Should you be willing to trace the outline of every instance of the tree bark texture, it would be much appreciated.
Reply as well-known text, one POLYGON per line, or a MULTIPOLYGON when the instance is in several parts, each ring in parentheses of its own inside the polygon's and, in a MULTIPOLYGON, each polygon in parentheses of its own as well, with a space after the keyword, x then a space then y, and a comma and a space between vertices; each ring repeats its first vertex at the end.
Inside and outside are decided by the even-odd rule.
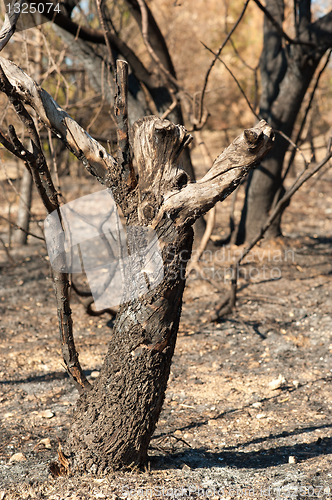
POLYGON ((164 263, 164 278, 157 288, 150 291, 143 297, 121 307, 116 322, 106 358, 99 378, 91 391, 80 397, 64 451, 71 461, 71 468, 82 473, 89 470, 95 473, 101 473, 124 466, 141 465, 146 461, 148 447, 162 407, 181 313, 186 264, 190 257, 193 238, 191 226, 199 216, 232 192, 260 154, 271 147, 271 130, 264 122, 239 137, 215 162, 211 169, 201 181, 187 184, 188 179, 179 162, 179 155, 190 139, 184 128, 153 116, 136 122, 133 128, 134 152, 139 172, 137 219, 139 224, 152 226, 157 233, 164 263))
MULTIPOLYGON (((156 232, 163 261, 163 279, 157 286, 142 296, 120 306, 107 354, 99 376, 93 387, 83 388, 74 413, 71 428, 63 450, 67 469, 72 472, 102 474, 118 468, 142 465, 146 461, 148 447, 162 407, 180 319, 186 267, 191 253, 193 238, 192 224, 213 206, 233 192, 247 173, 256 166, 272 147, 274 135, 270 126, 263 120, 253 128, 244 131, 215 161, 205 176, 197 182, 191 182, 182 167, 181 155, 192 139, 183 126, 152 116, 136 121, 131 130, 132 148, 139 175, 133 180, 131 161, 122 154, 127 148, 119 142, 118 160, 110 156, 104 148, 95 141, 41 89, 22 71, 12 63, 0 57, 0 63, 9 81, 23 101, 34 108, 41 121, 64 140, 66 144, 82 161, 85 167, 113 192, 114 199, 121 208, 128 224, 150 227, 156 232)), ((119 138, 126 136, 126 121, 118 118, 120 129, 119 138)))
MULTIPOLYGON (((279 130, 291 138, 296 119, 300 110, 305 95, 321 59, 324 54, 332 44, 332 11, 314 23, 311 23, 310 1, 302 0, 298 4, 298 11, 297 30, 299 39, 305 42, 312 42, 314 46, 284 43, 280 34, 274 25, 266 17, 264 23, 264 45, 260 63, 260 67, 262 91, 260 102, 260 114, 274 129, 279 130)), ((251 241, 261 228, 267 218, 275 196, 281 187, 280 196, 284 192, 281 185, 282 171, 285 155, 289 146, 289 142, 277 133, 275 146, 264 160, 259 168, 252 173, 240 224, 237 242, 251 241)), ((278 23, 282 25, 285 5, 283 0, 266 0, 266 7, 278 23)), ((267 238, 272 238, 281 234, 279 217, 270 228, 266 235, 267 238)))

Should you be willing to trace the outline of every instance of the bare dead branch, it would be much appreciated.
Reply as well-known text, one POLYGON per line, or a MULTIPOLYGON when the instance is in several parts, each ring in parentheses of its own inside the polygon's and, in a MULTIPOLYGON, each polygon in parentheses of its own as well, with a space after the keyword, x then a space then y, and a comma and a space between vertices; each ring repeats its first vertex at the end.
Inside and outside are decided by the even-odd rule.
POLYGON ((171 112, 175 109, 178 103, 176 98, 174 92, 170 92, 172 97, 172 102, 166 111, 161 115, 161 119, 166 119, 171 112))
POLYGON ((214 60, 219 60, 230 74, 234 80, 238 87, 241 93, 245 99, 250 109, 256 118, 259 120, 261 119, 254 109, 246 95, 237 79, 233 73, 223 60, 215 53, 208 47, 202 42, 201 42, 206 49, 214 55, 216 59, 214 60))
POLYGON ((209 68, 206 73, 203 87, 201 95, 198 122, 200 123, 202 117, 204 106, 204 99, 207 86, 210 74, 215 64, 217 59, 220 55, 223 49, 232 35, 235 31, 242 19, 244 15, 250 0, 246 0, 243 8, 237 20, 230 31, 227 35, 225 39, 215 55, 215 57, 211 63, 209 68))
POLYGON ((173 88, 175 91, 180 89, 179 83, 175 77, 167 70, 154 50, 151 44, 149 39, 148 28, 149 28, 148 15, 147 7, 144 0, 136 0, 140 8, 142 25, 141 27, 143 39, 146 47, 151 57, 173 88))
POLYGON ((58 315, 62 353, 65 364, 66 370, 75 386, 80 393, 90 390, 91 386, 84 374, 80 364, 74 340, 72 319, 71 312, 69 295, 70 285, 68 277, 68 274, 53 270, 52 274, 58 309, 58 315))
POLYGON ((112 50, 109 39, 107 35, 107 32, 103 16, 101 9, 101 0, 95 0, 96 3, 99 20, 101 26, 105 41, 106 46, 108 51, 108 55, 111 65, 114 77, 116 72, 116 68, 112 50))
POLYGON ((14 88, 19 98, 24 102, 30 105, 36 112, 39 117, 48 128, 56 133, 57 137, 64 140, 69 149, 79 158, 83 155, 90 164, 86 166, 91 168, 95 176, 105 182, 110 170, 116 165, 114 158, 108 154, 106 150, 95 141, 59 106, 47 92, 37 86, 33 80, 15 64, 3 58, 0 58, 0 64, 9 81, 14 88))
POLYGON ((28 75, 12 62, 0 57, 0 64, 8 80, 14 89, 19 99, 28 104, 35 110, 40 120, 59 138, 64 142, 66 146, 83 164, 88 171, 107 187, 111 187, 115 200, 121 207, 125 215, 136 208, 134 193, 130 203, 123 198, 122 186, 120 181, 121 177, 116 160, 109 154, 105 148, 94 139, 67 113, 59 106, 47 92, 36 85, 36 84, 28 75))
MULTIPOLYGON (((246 95, 237 79, 233 73, 228 67, 224 61, 218 56, 217 59, 223 64, 234 80, 238 87, 241 93, 245 99, 250 109, 256 118, 259 120, 261 119, 260 115, 256 113, 254 109, 246 95)), ((292 140, 289 136, 288 136, 282 131, 275 129, 274 128, 274 132, 277 133, 283 137, 295 150, 297 152, 301 155, 303 159, 305 164, 306 164, 306 160, 302 152, 299 148, 292 140)), ((213 51, 202 42, 201 42, 207 50, 208 50, 215 55, 216 55, 213 51)))
POLYGON ((118 146, 117 155, 118 167, 123 184, 127 187, 128 192, 134 189, 137 183, 132 161, 129 141, 128 122, 128 63, 121 60, 117 60, 115 85, 116 83, 115 96, 115 104, 114 109, 117 126, 117 140, 118 146))
MULTIPOLYGON (((14 154, 19 157, 24 158, 25 163, 33 177, 36 186, 40 196, 49 214, 50 213, 59 209, 56 190, 53 184, 41 146, 40 140, 32 119, 24 107, 15 88, 10 82, 0 67, 0 88, 8 97, 14 105, 16 111, 20 119, 26 126, 32 142, 33 148, 33 153, 29 152, 19 140, 13 126, 9 126, 9 132, 10 142, 2 134, 0 138, 8 147, 11 142, 10 152, 14 149, 14 154)), ((63 357, 67 371, 76 387, 81 393, 91 388, 90 384, 86 378, 80 365, 74 341, 69 296, 69 287, 68 274, 53 270, 53 278, 54 286, 57 302, 59 324, 63 357)))
POLYGON ((0 214, 0 218, 4 220, 17 229, 21 230, 22 231, 28 235, 40 240, 45 241, 45 238, 42 237, 28 231, 24 229, 9 219, 1 215, 0 214))
MULTIPOLYGON (((232 38, 230 38, 230 42, 234 51, 234 52, 238 58, 242 63, 247 68, 254 73, 255 94, 254 105, 255 106, 253 106, 255 110, 257 109, 258 101, 258 81, 257 74, 259 67, 259 60, 255 67, 250 66, 241 55, 237 49, 237 48, 232 38)), ((226 2, 224 0, 225 10, 225 34, 227 35, 228 33, 227 28, 228 6, 226 2)))
MULTIPOLYGON (((147 21, 149 33, 149 40, 151 45, 152 45, 157 56, 165 68, 169 71, 172 76, 176 77, 174 66, 166 44, 165 39, 157 23, 155 18, 146 2, 145 3, 145 10, 147 17, 147 21)), ((137 0, 125 0, 129 6, 132 14, 141 29, 142 23, 142 14, 141 7, 137 0)))
POLYGON ((272 147, 274 138, 274 135, 270 126, 263 120, 254 127, 246 130, 233 141, 233 142, 215 161, 211 168, 203 178, 196 183, 192 183, 166 198, 156 219, 156 222, 166 214, 170 217, 177 219, 178 223, 191 224, 199 217, 208 211, 217 201, 222 200, 234 190, 246 174, 259 163, 272 147))
POLYGON ((56 187, 58 196, 62 197, 60 182, 58 172, 58 168, 57 159, 55 153, 53 142, 52 134, 50 130, 48 130, 48 142, 50 150, 51 157, 52 159, 55 178, 56 187))
POLYGON ((306 164, 307 166, 307 161, 304 155, 301 150, 294 142, 294 141, 282 131, 280 130, 274 129, 274 131, 283 137, 294 149, 297 152, 301 155, 305 166, 306 164))
MULTIPOLYGON (((105 37, 103 31, 90 28, 86 26, 82 26, 74 22, 67 15, 55 12, 53 6, 50 10, 47 6, 47 0, 40 0, 40 3, 45 5, 44 13, 43 15, 60 27, 78 38, 88 42, 105 45, 105 37)), ((143 81, 146 85, 150 86, 153 82, 154 77, 151 74, 144 66, 136 55, 128 46, 125 42, 118 37, 115 33, 107 32, 107 36, 109 43, 115 47, 123 57, 127 60, 138 80, 143 81)), ((32 4, 34 0, 26 0, 32 4)))

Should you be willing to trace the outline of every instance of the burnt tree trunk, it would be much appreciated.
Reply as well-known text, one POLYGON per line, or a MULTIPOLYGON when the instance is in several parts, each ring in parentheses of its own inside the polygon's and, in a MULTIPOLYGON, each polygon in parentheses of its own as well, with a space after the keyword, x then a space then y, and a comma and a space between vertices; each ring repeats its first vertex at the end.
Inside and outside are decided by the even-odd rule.
MULTIPOLYGON (((311 24, 311 10, 310 1, 302 0, 297 5, 298 16, 295 21, 296 32, 300 40, 309 44, 286 44, 277 28, 265 16, 264 25, 264 45, 260 63, 262 93, 260 101, 260 114, 274 129, 278 130, 291 137, 296 119, 299 113, 305 95, 319 63, 326 50, 332 46, 332 12, 311 24)), ((282 181, 282 172, 285 155, 289 147, 289 142, 277 133, 275 146, 259 167, 252 173, 247 190, 246 199, 238 232, 237 243, 241 245, 245 240, 250 241, 257 235, 267 218, 277 192, 282 196, 284 192, 282 181)), ((284 14, 284 0, 266 0, 266 7, 278 23, 282 25, 284 14)), ((281 235, 280 223, 281 216, 275 220, 265 237, 272 238, 281 235)))
MULTIPOLYGON (((196 220, 233 192, 247 173, 258 164, 272 147, 274 135, 270 126, 263 120, 253 128, 244 131, 214 162, 207 174, 197 182, 190 182, 182 166, 181 154, 192 139, 183 126, 151 116, 138 121, 132 126, 132 148, 138 171, 137 179, 132 166, 128 137, 125 78, 117 78, 116 93, 116 112, 118 143, 117 159, 113 158, 105 149, 79 126, 44 90, 39 88, 32 79, 10 61, 0 58, 0 77, 2 72, 2 88, 13 100, 29 104, 43 123, 60 137, 71 151, 80 159, 91 174, 112 191, 115 201, 120 207, 128 225, 149 227, 156 232, 163 263, 163 277, 158 285, 143 295, 120 307, 106 357, 98 379, 92 387, 82 377, 82 372, 75 349, 67 293, 68 288, 67 275, 56 276, 55 286, 58 290, 59 326, 67 371, 81 392, 63 451, 59 450, 59 459, 67 471, 80 473, 89 472, 101 474, 114 469, 142 464, 146 461, 148 447, 162 407, 181 314, 186 265, 190 257, 193 239, 192 227, 196 220)), ((2 133, 0 139, 5 146, 21 158, 27 157, 38 182, 38 190, 49 213, 57 208, 56 193, 45 162, 25 149, 21 154, 22 146, 17 149, 2 133)), ((125 63, 118 61, 118 71, 125 75, 125 63)), ((21 115, 26 117, 26 111, 22 108, 21 115)))
POLYGON ((193 239, 192 226, 196 219, 233 191, 246 173, 272 145, 272 130, 263 122, 241 135, 214 163, 211 169, 200 182, 187 184, 187 176, 179 162, 179 156, 182 150, 191 140, 184 128, 154 117, 149 117, 136 123, 133 128, 135 157, 137 162, 139 174, 137 211, 129 219, 143 225, 150 225, 157 233, 164 263, 164 278, 159 285, 144 296, 122 306, 119 311, 106 358, 99 377, 91 391, 84 393, 79 399, 68 438, 64 450, 73 471, 100 473, 130 465, 141 465, 146 461, 148 447, 162 407, 180 319, 185 278, 186 263, 190 257, 193 239))

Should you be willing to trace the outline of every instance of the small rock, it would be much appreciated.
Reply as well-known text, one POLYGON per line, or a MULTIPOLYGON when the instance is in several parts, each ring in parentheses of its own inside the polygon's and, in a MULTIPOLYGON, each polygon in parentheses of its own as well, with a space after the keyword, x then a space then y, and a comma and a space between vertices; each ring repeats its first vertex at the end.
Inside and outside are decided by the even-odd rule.
POLYGON ((273 391, 274 390, 280 389, 282 387, 286 384, 286 380, 280 373, 278 379, 276 379, 270 382, 269 385, 269 389, 273 391))
POLYGON ((174 433, 175 436, 182 436, 182 431, 180 430, 175 430, 174 433))
POLYGON ((288 462, 291 464, 296 464, 297 462, 297 460, 295 456, 289 456, 288 462))
POLYGON ((297 380, 293 380, 292 382, 295 388, 298 389, 300 385, 300 382, 297 380))
POLYGON ((259 413, 261 414, 257 414, 256 417, 258 419, 266 418, 266 414, 264 413, 259 413))
POLYGON ((189 466, 186 464, 184 464, 182 468, 183 471, 190 471, 191 470, 190 466, 189 466))
POLYGON ((48 438, 43 438, 45 439, 41 439, 38 444, 44 445, 45 448, 50 449, 52 448, 50 439, 48 438))
POLYGON ((256 402, 252 404, 252 407, 256 408, 260 408, 262 405, 262 403, 260 402, 256 402))
POLYGON ((49 410, 45 410, 38 414, 42 417, 42 418, 49 419, 53 418, 55 414, 50 410, 48 409, 49 410))
POLYGON ((9 463, 19 462, 27 460, 23 453, 19 452, 20 453, 14 453, 16 454, 12 455, 9 461, 9 463))
POLYGON ((99 377, 100 373, 99 371, 95 370, 96 371, 92 371, 90 375, 91 378, 95 379, 99 377))

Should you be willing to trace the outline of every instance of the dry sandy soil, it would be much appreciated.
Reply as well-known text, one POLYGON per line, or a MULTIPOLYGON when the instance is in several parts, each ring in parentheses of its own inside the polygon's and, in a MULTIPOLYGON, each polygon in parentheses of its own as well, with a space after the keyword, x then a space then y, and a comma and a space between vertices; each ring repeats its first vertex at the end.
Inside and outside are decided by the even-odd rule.
MULTIPOLYGON (((32 239, 26 249, 11 248, 11 262, 0 245, 0 345, 1 349, 0 374, 1 427, 0 454, 0 500, 16 499, 173 498, 207 498, 216 499, 332 498, 332 365, 331 361, 332 347, 332 261, 332 171, 304 187, 294 198, 284 217, 283 228, 285 237, 271 244, 267 242, 254 249, 241 271, 238 307, 234 314, 217 323, 207 323, 206 318, 222 295, 202 276, 190 279, 185 292, 182 320, 163 412, 151 443, 149 463, 143 471, 134 470, 99 478, 51 478, 47 465, 57 457, 58 440, 64 440, 78 395, 66 376, 61 362, 55 302, 46 251, 42 243, 32 239), (19 453, 20 462, 10 458, 19 453)), ((77 297, 73 296, 72 306, 76 340, 82 364, 91 380, 98 375, 112 330, 111 317, 88 317, 77 297)), ((228 246, 215 248, 204 256, 205 277, 212 272, 227 292, 227 267, 238 248, 228 246)), ((218 205, 217 224, 214 231, 216 237, 227 234, 230 201, 218 205)), ((45 218, 38 203, 34 209, 37 219, 45 218)), ((7 235, 7 228, 3 223, 0 229, 4 242, 7 235)), ((3 192, 10 196, 7 183, 2 181, 3 192)), ((3 216, 7 210, 5 196, 1 205, 3 216)))

